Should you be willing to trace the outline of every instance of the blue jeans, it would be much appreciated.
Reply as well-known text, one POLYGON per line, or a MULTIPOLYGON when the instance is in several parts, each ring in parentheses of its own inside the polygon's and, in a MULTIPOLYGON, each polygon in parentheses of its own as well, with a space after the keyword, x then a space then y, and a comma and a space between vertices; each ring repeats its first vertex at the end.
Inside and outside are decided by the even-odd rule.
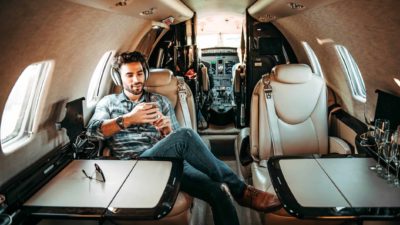
POLYGON ((239 224, 236 211, 228 195, 221 188, 221 184, 224 183, 229 187, 231 194, 235 197, 240 197, 244 191, 245 183, 237 177, 237 175, 224 163, 215 157, 209 150, 198 134, 191 129, 185 128, 180 128, 170 134, 151 148, 143 152, 139 157, 172 157, 184 160, 184 168, 181 186, 182 190, 193 196, 201 199, 209 203, 212 208, 213 216, 215 225, 226 224, 239 224))

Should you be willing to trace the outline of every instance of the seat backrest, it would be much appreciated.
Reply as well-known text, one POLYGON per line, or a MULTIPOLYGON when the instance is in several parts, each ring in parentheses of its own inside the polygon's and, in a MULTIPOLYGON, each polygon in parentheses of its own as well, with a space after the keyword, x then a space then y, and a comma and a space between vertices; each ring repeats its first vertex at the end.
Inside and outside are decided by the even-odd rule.
MULTIPOLYGON (((309 66, 304 64, 283 64, 277 66, 272 70, 271 79, 272 93, 278 121, 278 127, 281 141, 282 149, 284 155, 312 154, 312 153, 325 154, 328 152, 328 133, 327 110, 327 99, 325 82, 318 76, 313 74, 309 66)), ((250 140, 252 156, 261 160, 266 159, 273 155, 269 125, 264 92, 264 86, 261 78, 253 91, 251 103, 250 140)))
MULTIPOLYGON (((164 96, 168 98, 174 108, 177 119, 180 125, 183 126, 184 124, 184 110, 179 102, 178 91, 178 78, 174 76, 171 70, 167 69, 151 69, 148 78, 145 83, 145 90, 152 93, 156 93, 164 96)), ((188 85, 185 83, 186 90, 187 96, 187 103, 188 109, 190 116, 191 121, 192 129, 197 130, 196 114, 195 109, 195 104, 194 100, 193 95, 188 85)))

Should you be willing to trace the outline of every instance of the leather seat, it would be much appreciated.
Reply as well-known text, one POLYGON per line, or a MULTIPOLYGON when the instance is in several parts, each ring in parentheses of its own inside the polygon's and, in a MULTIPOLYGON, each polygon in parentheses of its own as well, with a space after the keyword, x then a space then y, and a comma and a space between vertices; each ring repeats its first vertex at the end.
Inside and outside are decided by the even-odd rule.
MULTIPOLYGON (((350 153, 350 148, 345 142, 337 138, 328 137, 327 101, 326 86, 325 82, 318 76, 313 74, 309 66, 304 64, 284 64, 275 66, 270 77, 272 89, 272 94, 276 113, 278 120, 278 126, 273 129, 278 129, 279 131, 283 155, 320 154, 326 154, 331 152, 346 154, 350 153)), ((251 156, 256 161, 250 164, 253 185, 258 189, 270 192, 274 192, 269 176, 268 171, 264 163, 268 158, 274 155, 270 133, 270 129, 267 112, 263 80, 261 79, 256 85, 253 92, 251 101, 250 136, 250 148, 251 156)), ((327 221, 320 221, 300 220, 290 216, 283 208, 277 212, 262 214, 262 221, 266 224, 331 224, 327 221)), ((339 224, 336 220, 333 224, 339 224)))
MULTIPOLYGON (((145 90, 152 93, 156 93, 167 97, 170 101, 172 106, 175 110, 176 117, 181 127, 185 126, 184 115, 185 111, 179 102, 178 85, 178 78, 174 76, 171 70, 167 69, 151 69, 148 78, 145 83, 145 90)), ((192 204, 193 198, 184 192, 180 192, 172 210, 167 216, 158 221, 144 221, 136 224, 175 224, 189 224, 191 212, 190 211, 192 204)), ((194 99, 191 91, 188 85, 184 83, 186 91, 186 95, 187 109, 190 115, 191 125, 189 127, 196 131, 197 127, 195 107, 194 99)))
MULTIPOLYGON (((162 95, 168 98, 174 108, 177 119, 179 123, 182 127, 185 126, 184 114, 184 110, 179 102, 178 91, 178 78, 174 76, 171 70, 167 69, 151 69, 148 78, 145 83, 145 90, 153 93, 157 93, 162 95)), ((194 98, 189 86, 184 82, 187 96, 187 101, 188 111, 190 115, 191 123, 191 128, 196 131, 197 131, 196 115, 194 98)))

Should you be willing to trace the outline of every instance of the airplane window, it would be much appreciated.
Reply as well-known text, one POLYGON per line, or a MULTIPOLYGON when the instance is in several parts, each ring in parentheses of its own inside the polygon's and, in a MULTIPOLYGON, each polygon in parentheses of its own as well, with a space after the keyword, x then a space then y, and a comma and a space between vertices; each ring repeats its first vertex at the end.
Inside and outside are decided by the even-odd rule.
POLYGON ((353 97, 357 100, 361 102, 366 102, 366 90, 364 82, 360 71, 354 59, 351 55, 350 53, 344 46, 340 45, 335 45, 335 47, 340 57, 343 66, 345 70, 344 70, 347 77, 347 80, 351 89, 353 97))
POLYGON ((86 99, 87 99, 86 103, 88 108, 89 107, 94 106, 102 96, 100 96, 100 89, 101 85, 104 81, 103 76, 108 74, 109 70, 107 66, 112 58, 115 54, 115 51, 109 51, 105 53, 104 53, 97 65, 93 73, 90 81, 86 99))
POLYGON ((46 61, 29 65, 22 73, 15 84, 7 100, 3 113, 1 124, 1 141, 3 153, 9 153, 13 151, 9 146, 13 143, 31 135, 37 127, 35 123, 37 112, 41 102, 41 97, 46 89, 45 87, 49 82, 49 75, 53 67, 54 63, 53 61, 46 61))
POLYGON ((322 69, 320 65, 319 61, 315 53, 311 47, 310 47, 308 43, 303 41, 302 44, 306 52, 312 68, 314 73, 322 77, 324 77, 323 74, 322 69))

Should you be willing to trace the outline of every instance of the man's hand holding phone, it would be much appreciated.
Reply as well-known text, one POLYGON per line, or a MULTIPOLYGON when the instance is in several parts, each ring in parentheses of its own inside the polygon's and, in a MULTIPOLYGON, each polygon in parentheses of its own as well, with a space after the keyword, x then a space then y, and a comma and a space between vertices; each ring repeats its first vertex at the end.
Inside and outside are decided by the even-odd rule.
POLYGON ((158 116, 160 112, 158 107, 156 103, 151 102, 149 103, 140 103, 133 108, 131 112, 127 113, 125 119, 129 125, 136 124, 143 124, 147 123, 152 124, 160 118, 158 116))

